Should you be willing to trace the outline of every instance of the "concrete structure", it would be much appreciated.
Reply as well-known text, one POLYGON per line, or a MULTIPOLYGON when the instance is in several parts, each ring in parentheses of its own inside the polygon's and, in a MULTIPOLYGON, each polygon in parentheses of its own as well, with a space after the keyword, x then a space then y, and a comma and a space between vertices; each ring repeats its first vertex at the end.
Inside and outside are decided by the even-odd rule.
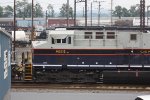
POLYGON ((11 79, 11 35, 4 30, 0 28, 0 100, 10 100, 10 95, 11 79))

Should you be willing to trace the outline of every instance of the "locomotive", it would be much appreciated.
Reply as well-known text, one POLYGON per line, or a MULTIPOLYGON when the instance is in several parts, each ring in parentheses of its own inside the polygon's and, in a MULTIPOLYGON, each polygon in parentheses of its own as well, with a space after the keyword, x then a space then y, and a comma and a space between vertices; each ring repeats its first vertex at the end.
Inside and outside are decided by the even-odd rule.
POLYGON ((150 83, 150 75, 149 77, 150 71, 150 39, 149 41, 150 33, 148 27, 145 32, 140 32, 139 28, 135 27, 71 27, 61 30, 50 30, 47 36, 48 37, 46 40, 34 41, 32 43, 32 65, 33 79, 38 82, 62 82, 85 83, 89 83, 87 82, 94 83, 150 83))

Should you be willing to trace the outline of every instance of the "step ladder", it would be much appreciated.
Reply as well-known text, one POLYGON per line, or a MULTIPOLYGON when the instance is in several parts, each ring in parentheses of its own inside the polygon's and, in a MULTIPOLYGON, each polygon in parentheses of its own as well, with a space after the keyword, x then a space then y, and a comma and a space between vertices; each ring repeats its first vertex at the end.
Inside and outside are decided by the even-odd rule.
POLYGON ((97 83, 103 84, 103 78, 104 80, 103 73, 100 73, 99 77, 99 81, 97 83))
POLYGON ((26 81, 31 81, 32 79, 32 64, 25 64, 25 68, 24 79, 26 81))

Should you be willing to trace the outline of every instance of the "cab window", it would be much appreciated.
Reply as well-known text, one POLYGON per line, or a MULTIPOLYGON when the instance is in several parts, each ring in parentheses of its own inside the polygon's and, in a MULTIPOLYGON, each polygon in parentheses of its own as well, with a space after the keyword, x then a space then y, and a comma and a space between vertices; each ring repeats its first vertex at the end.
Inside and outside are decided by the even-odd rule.
POLYGON ((115 32, 107 32, 107 39, 115 39, 115 32))
POLYGON ((52 38, 52 44, 56 43, 55 42, 54 38, 52 38))
POLYGON ((68 44, 71 44, 71 37, 68 37, 68 44))
POLYGON ((57 44, 55 43, 59 44, 66 43, 71 44, 71 37, 66 37, 68 38, 60 39, 56 39, 52 38, 51 43, 53 44, 57 44))
POLYGON ((57 39, 57 43, 61 43, 61 39, 57 39))
POLYGON ((85 32, 85 37, 84 35, 85 39, 92 39, 92 32, 85 32))
POLYGON ((96 39, 103 39, 104 37, 104 33, 102 32, 96 32, 96 39))
POLYGON ((130 36, 130 40, 135 41, 137 40, 137 35, 135 34, 131 34, 130 36))
POLYGON ((62 43, 66 43, 66 38, 64 39, 62 39, 62 43))

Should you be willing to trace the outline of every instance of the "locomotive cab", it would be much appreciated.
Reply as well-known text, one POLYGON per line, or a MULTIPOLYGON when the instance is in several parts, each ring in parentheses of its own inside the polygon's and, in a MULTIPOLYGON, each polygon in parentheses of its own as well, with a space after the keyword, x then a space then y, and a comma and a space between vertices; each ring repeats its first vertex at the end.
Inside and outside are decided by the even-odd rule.
POLYGON ((68 31, 56 30, 54 31, 50 31, 49 36, 49 42, 50 42, 52 46, 57 46, 55 47, 60 46, 58 47, 62 46, 66 46, 73 45, 73 39, 74 31, 68 31))

